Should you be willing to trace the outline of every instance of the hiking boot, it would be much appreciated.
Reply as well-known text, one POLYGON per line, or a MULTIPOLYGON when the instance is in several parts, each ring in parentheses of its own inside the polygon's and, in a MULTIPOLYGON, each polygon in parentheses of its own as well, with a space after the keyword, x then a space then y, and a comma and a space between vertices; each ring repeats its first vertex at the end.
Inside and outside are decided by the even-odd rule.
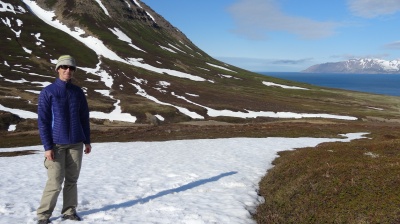
POLYGON ((37 224, 47 224, 52 222, 48 219, 41 219, 43 220, 38 220, 37 224))
POLYGON ((76 213, 71 215, 65 215, 65 213, 62 217, 63 220, 67 220, 80 221, 82 220, 76 213))

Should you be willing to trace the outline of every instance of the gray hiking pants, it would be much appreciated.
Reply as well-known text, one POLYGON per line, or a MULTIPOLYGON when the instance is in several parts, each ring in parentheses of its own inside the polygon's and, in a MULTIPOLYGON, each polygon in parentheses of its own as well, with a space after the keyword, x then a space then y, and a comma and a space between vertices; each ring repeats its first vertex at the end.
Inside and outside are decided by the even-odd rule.
POLYGON ((49 219, 56 205, 58 196, 63 188, 63 207, 61 213, 68 215, 75 213, 78 202, 77 187, 77 183, 79 176, 81 167, 83 151, 83 143, 77 143, 79 144, 57 145, 59 144, 54 145, 54 160, 52 161, 45 159, 45 166, 47 170, 48 179, 44 190, 39 208, 37 210, 37 214, 38 220, 49 219), (65 179, 64 188, 61 187, 65 179))

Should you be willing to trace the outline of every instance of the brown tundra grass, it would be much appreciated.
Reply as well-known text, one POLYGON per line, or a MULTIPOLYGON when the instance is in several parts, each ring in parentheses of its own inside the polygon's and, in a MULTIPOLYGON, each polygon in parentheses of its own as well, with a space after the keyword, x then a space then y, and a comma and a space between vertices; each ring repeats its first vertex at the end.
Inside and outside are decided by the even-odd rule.
POLYGON ((400 223, 400 124, 395 127, 370 127, 371 132, 366 139, 355 140, 349 143, 324 143, 314 148, 306 148, 293 151, 281 152, 279 158, 274 161, 274 166, 260 182, 260 193, 265 199, 265 203, 259 206, 254 217, 257 223, 394 223, 400 223))

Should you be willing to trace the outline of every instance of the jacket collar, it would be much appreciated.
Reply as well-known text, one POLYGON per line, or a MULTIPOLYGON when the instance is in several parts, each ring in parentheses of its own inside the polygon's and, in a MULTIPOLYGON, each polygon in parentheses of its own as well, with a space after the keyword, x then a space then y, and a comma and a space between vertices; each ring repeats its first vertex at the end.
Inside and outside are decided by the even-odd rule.
POLYGON ((68 80, 67 82, 60 80, 62 79, 56 78, 55 83, 57 85, 62 87, 66 87, 71 84, 71 80, 68 80))

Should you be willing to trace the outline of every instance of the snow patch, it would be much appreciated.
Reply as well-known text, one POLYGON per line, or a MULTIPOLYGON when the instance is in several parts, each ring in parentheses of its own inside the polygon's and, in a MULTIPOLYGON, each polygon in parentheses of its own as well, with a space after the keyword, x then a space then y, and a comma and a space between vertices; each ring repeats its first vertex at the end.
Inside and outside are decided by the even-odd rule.
MULTIPOLYGON (((257 194, 259 180, 273 167, 272 163, 278 156, 277 152, 298 148, 313 147, 325 142, 349 142, 355 139, 363 138, 364 133, 348 133, 345 138, 312 138, 308 137, 294 138, 273 137, 265 138, 241 138, 184 140, 157 142, 132 142, 92 143, 93 150, 91 154, 83 156, 83 164, 79 180, 78 213, 86 224, 115 223, 226 223, 232 224, 255 223, 250 213, 263 199, 257 194)), ((46 179, 46 170, 43 166, 43 147, 39 145, 15 148, 1 148, 0 152, 23 151, 29 150, 38 151, 34 154, 15 157, 3 157, 0 161, 0 211, 2 223, 37 223, 36 211, 46 179)), ((62 194, 60 196, 51 220, 53 224, 74 223, 61 220, 60 213, 62 206, 62 194)))
POLYGON ((286 89, 293 89, 304 90, 308 90, 310 89, 300 87, 290 86, 278 84, 272 82, 268 82, 264 81, 262 83, 267 86, 275 86, 280 87, 286 89))

